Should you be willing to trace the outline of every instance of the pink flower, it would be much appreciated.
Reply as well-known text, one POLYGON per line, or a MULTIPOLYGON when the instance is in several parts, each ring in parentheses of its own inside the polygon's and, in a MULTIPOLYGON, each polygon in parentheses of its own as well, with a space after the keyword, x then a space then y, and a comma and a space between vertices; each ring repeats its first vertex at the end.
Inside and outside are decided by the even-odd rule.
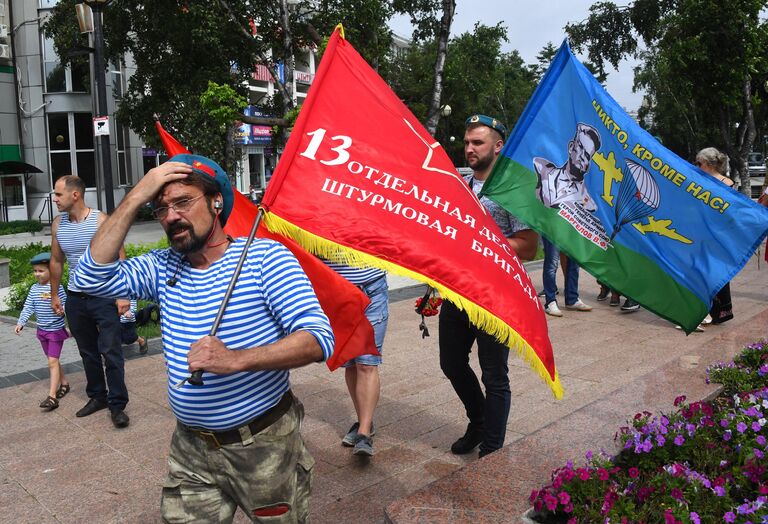
POLYGON ((678 488, 673 488, 670 493, 671 497, 677 500, 682 500, 683 498, 683 492, 678 488))
POLYGON ((551 511, 555 511, 557 507, 558 503, 558 499, 552 495, 548 493, 544 496, 544 504, 546 505, 547 509, 551 511))
POLYGON ((637 478, 639 475, 639 469, 636 467, 633 467, 629 468, 628 474, 630 478, 637 478))
POLYGON ((584 468, 580 468, 577 471, 578 476, 580 480, 585 481, 589 480, 590 478, 590 471, 584 468))
POLYGON ((608 480, 609 476, 609 472, 605 469, 600 467, 597 471, 597 476, 599 480, 604 481, 608 480))
POLYGON ((566 491, 562 491, 558 493, 558 498, 561 504, 565 506, 566 505, 570 502, 570 495, 566 491))

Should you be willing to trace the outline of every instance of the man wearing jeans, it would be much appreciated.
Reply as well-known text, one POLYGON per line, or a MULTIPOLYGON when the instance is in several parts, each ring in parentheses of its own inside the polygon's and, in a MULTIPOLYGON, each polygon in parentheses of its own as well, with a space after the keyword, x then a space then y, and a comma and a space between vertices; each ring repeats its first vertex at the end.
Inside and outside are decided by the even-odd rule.
MULTIPOLYGON (((449 302, 443 302, 439 318, 439 344, 441 369, 452 385, 463 404, 469 421, 465 434, 453 443, 450 450, 455 454, 467 454, 479 445, 479 457, 486 455, 503 447, 511 401, 511 393, 508 372, 509 349, 494 337, 471 323, 466 313, 449 302), (469 354, 475 340, 481 369, 481 380, 485 388, 485 394, 476 375, 469 364, 469 354)), ((475 194, 479 193, 493 166, 502 148, 506 130, 498 120, 484 115, 475 115, 467 119, 464 140, 464 151, 467 162, 474 172, 464 178, 475 194)), ((538 244, 538 235, 515 217, 486 197, 479 200, 497 224, 510 246, 521 260, 530 260, 535 256, 538 244)))
MULTIPOLYGON (((545 312, 550 315, 559 317, 563 315, 556 302, 557 288, 556 275, 561 255, 559 249, 546 238, 542 237, 544 251, 543 274, 543 284, 545 296, 545 312)), ((585 304, 579 299, 578 288, 579 266, 571 257, 564 256, 564 267, 565 283, 564 288, 566 309, 585 312, 591 311, 592 307, 585 304)))
MULTIPOLYGON (((124 376, 124 358, 121 345, 119 316, 129 309, 129 300, 98 297, 82 292, 73 281, 73 276, 81 258, 98 228, 106 219, 106 215, 85 205, 85 184, 78 176, 68 175, 60 177, 55 183, 53 200, 61 214, 53 220, 52 231, 50 271, 52 289, 56 289, 60 283, 64 259, 68 261, 70 273, 67 288, 66 317, 72 334, 76 341, 86 375, 86 393, 89 398, 87 404, 76 413, 76 417, 84 417, 109 407, 111 419, 115 427, 123 428, 129 425, 130 419, 124 411, 129 399, 124 376)), ((58 314, 66 313, 57 295, 51 297, 51 308, 58 314)), ((120 259, 125 257, 121 242, 119 252, 120 259)))

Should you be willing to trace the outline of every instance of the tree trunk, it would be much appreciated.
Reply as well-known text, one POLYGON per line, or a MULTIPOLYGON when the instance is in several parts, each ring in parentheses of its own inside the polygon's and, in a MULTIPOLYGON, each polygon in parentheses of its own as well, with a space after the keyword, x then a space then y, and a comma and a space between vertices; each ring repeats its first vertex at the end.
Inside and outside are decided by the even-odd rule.
POLYGON ((456 0, 442 0, 443 10, 443 15, 441 19, 439 32, 437 36, 437 55, 434 68, 434 76, 433 93, 428 112, 426 127, 430 134, 434 136, 439 121, 441 104, 441 99, 443 84, 443 74, 447 53, 447 49, 451 26, 455 10, 456 4, 456 0))
POLYGON ((285 57, 284 72, 285 70, 285 92, 283 106, 286 113, 295 106, 294 99, 293 81, 294 75, 294 58, 292 50, 292 38, 287 0, 280 0, 280 24, 283 31, 283 50, 285 57))
POLYGON ((741 192, 751 197, 751 192, 750 177, 748 167, 748 154, 752 151, 756 134, 756 129, 754 117, 754 111, 752 103, 751 84, 751 77, 747 74, 745 76, 742 88, 742 99, 743 113, 739 136, 739 152, 738 162, 741 185, 741 192))

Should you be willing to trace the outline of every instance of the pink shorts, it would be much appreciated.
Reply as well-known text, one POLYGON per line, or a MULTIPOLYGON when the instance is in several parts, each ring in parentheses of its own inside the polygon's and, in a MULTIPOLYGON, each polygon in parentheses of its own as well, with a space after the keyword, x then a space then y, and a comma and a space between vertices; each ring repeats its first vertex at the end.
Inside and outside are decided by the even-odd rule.
POLYGON ((61 328, 54 331, 48 331, 40 329, 37 329, 36 335, 42 346, 42 348, 46 356, 50 358, 59 358, 62 350, 63 342, 70 336, 65 328, 61 328))

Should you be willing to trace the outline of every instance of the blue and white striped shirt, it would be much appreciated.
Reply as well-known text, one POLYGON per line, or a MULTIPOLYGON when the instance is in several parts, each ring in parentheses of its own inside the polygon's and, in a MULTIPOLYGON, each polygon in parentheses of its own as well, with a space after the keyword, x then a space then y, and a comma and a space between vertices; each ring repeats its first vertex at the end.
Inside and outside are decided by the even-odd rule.
MULTIPOLYGON (((187 356, 191 344, 208 335, 245 243, 245 239, 237 239, 218 260, 206 269, 194 269, 173 249, 156 250, 144 255, 103 265, 94 263, 88 248, 74 275, 79 290, 99 296, 145 299, 159 303, 162 312, 160 322, 169 383, 169 402, 176 417, 184 424, 214 430, 222 430, 240 426, 274 406, 289 388, 288 370, 271 370, 220 375, 204 373, 204 386, 187 385, 177 390, 171 386, 189 376, 187 356), (176 279, 175 285, 169 287, 168 280, 176 279)), ((246 349, 273 343, 296 331, 305 330, 315 336, 326 360, 333 354, 334 338, 329 321, 320 306, 310 283, 294 256, 281 244, 267 239, 256 239, 251 246, 216 336, 230 349, 246 349)))
POLYGON ((68 291, 84 291, 75 286, 73 274, 84 252, 89 245, 99 226, 98 219, 100 211, 92 208, 85 220, 76 223, 70 221, 68 212, 60 214, 60 222, 57 230, 56 239, 60 246, 65 256, 69 266, 69 276, 67 287, 68 291))
MULTIPOLYGON (((33 313, 36 315, 36 323, 38 328, 47 331, 55 331, 65 327, 65 320, 64 316, 57 315, 51 307, 51 292, 50 283, 46 284, 35 283, 31 287, 16 325, 25 326, 27 322, 33 313)), ((58 295, 61 301, 62 307, 66 304, 66 294, 62 285, 59 285, 58 295)))
POLYGON ((355 285, 360 285, 368 283, 378 279, 385 275, 385 271, 374 267, 370 267, 362 268, 350 266, 343 263, 331 261, 326 259, 320 259, 328 266, 351 283, 355 285))
POLYGON ((120 316, 120 323, 136 323, 137 301, 138 300, 132 299, 130 301, 130 306, 128 311, 120 316))

